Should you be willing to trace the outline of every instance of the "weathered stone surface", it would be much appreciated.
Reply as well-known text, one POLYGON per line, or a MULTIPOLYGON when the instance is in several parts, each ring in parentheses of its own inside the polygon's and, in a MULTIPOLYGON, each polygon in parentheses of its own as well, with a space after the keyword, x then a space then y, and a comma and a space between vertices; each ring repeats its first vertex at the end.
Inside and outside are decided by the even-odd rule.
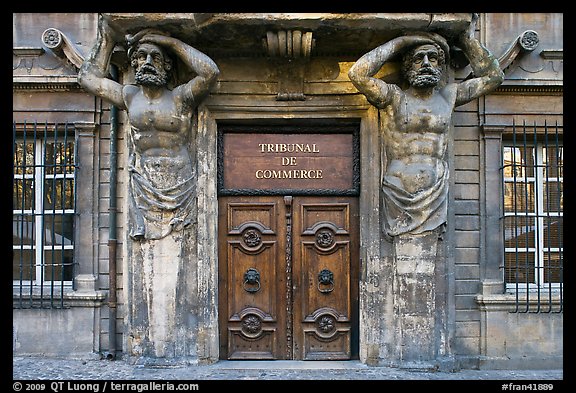
POLYGON ((267 54, 263 42, 268 31, 295 29, 313 32, 314 45, 312 54, 340 54, 344 53, 357 54, 371 49, 408 30, 434 31, 450 37, 466 29, 471 20, 471 13, 445 13, 441 14, 425 13, 140 13, 108 13, 104 15, 119 32, 132 33, 142 28, 154 26, 160 28, 210 54, 214 52, 229 54, 267 54))
POLYGON ((437 255, 438 239, 436 233, 430 233, 420 236, 399 236, 394 239, 395 273, 394 283, 396 287, 395 294, 398 322, 400 329, 400 337, 401 347, 399 355, 401 362, 428 361, 434 359, 441 344, 436 342, 435 328, 436 324, 435 315, 436 290, 435 269, 437 262, 437 255))

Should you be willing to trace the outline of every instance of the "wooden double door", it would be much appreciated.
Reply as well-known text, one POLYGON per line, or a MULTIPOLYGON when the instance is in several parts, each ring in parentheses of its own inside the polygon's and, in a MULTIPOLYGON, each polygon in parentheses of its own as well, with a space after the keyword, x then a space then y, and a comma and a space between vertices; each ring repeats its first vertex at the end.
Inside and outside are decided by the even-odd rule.
POLYGON ((357 357, 359 240, 358 202, 356 197, 318 196, 227 196, 219 198, 219 299, 220 355, 221 359, 285 359, 314 360, 349 359, 357 357))

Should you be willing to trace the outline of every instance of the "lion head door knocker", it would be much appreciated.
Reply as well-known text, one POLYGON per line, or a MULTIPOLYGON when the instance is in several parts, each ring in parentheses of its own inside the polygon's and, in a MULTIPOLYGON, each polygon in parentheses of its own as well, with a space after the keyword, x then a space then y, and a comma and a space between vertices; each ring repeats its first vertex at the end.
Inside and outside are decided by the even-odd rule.
POLYGON ((323 293, 329 293, 333 291, 334 289, 334 281, 333 272, 327 269, 324 269, 318 273, 318 290, 323 293))
POLYGON ((250 293, 255 293, 259 291, 261 286, 260 281, 260 274, 257 269, 253 268, 249 268, 244 274, 243 289, 250 293))

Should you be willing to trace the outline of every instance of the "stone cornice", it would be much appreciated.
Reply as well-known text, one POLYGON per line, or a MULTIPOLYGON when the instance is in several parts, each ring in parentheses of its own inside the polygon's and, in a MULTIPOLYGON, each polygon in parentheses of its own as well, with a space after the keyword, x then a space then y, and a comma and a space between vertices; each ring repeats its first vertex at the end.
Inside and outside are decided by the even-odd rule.
POLYGON ((40 91, 69 91, 82 90, 77 81, 77 76, 28 76, 24 77, 16 76, 13 79, 13 91, 31 90, 40 91))
POLYGON ((44 48, 40 47, 13 47, 13 54, 14 56, 23 57, 37 57, 43 55, 45 52, 44 48))
POLYGON ((377 45, 387 41, 409 30, 420 30, 437 32, 447 37, 453 37, 468 28, 472 18, 472 13, 409 13, 107 13, 101 14, 119 34, 133 33, 143 28, 154 26, 169 33, 173 36, 191 44, 196 48, 209 55, 221 57, 256 56, 260 53, 269 55, 268 34, 282 34, 283 31, 299 31, 304 34, 313 33, 315 44, 309 55, 313 57, 319 54, 326 56, 349 53, 352 57, 365 53, 377 45), (347 39, 352 33, 354 40, 347 39), (217 51, 210 51, 217 46, 217 51))
POLYGON ((502 126, 484 125, 481 127, 484 137, 487 139, 500 139, 502 135, 506 128, 502 126))
POLYGON ((563 95, 563 85, 502 85, 490 94, 519 94, 542 95, 563 95))
POLYGON ((540 54, 541 57, 548 60, 562 60, 563 58, 563 49, 543 49, 540 54))

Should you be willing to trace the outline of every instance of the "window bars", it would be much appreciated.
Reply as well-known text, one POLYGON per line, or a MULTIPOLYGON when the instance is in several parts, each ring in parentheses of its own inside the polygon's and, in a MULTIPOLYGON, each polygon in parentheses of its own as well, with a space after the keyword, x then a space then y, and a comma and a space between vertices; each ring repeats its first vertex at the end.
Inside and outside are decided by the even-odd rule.
POLYGON ((13 304, 14 308, 64 308, 64 291, 66 287, 71 288, 74 272, 75 172, 75 136, 74 127, 67 124, 37 125, 19 124, 13 123, 13 304))
POLYGON ((527 126, 524 121, 521 127, 513 124, 511 133, 506 134, 503 143, 502 177, 503 181, 504 259, 504 278, 507 292, 515 294, 515 312, 563 312, 563 139, 557 123, 553 126, 527 126))

